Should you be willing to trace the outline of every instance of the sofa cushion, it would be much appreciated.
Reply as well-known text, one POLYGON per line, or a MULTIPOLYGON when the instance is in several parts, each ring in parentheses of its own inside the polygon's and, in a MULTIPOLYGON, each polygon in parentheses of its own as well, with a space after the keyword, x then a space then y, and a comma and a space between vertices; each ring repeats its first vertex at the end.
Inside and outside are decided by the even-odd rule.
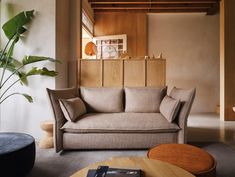
POLYGON ((77 122, 66 122, 62 129, 67 132, 76 133, 99 133, 120 132, 118 133, 127 132, 131 133, 158 132, 175 132, 179 130, 179 128, 176 124, 170 123, 159 113, 91 113, 83 115, 77 122))
POLYGON ((80 116, 86 113, 86 108, 84 102, 78 97, 74 97, 76 98, 64 99, 60 99, 59 101, 61 109, 65 117, 68 121, 70 121, 74 122, 78 120, 79 116, 80 116))
POLYGON ((113 113, 122 112, 123 110, 123 89, 121 88, 107 88, 103 87, 99 88, 91 88, 81 87, 80 89, 81 93, 81 97, 86 104, 88 109, 88 112, 96 112, 109 113, 113 113))
POLYGON ((160 112, 169 122, 173 122, 176 116, 179 111, 180 105, 180 101, 179 99, 175 99, 166 95, 163 99, 160 105, 160 112))
POLYGON ((129 112, 146 113, 150 113, 150 112, 154 113, 158 113, 160 112, 159 110, 160 104, 164 96, 166 95, 167 87, 158 87, 160 88, 154 87, 144 87, 134 88, 126 87, 125 90, 126 105, 125 106, 125 112, 129 112))

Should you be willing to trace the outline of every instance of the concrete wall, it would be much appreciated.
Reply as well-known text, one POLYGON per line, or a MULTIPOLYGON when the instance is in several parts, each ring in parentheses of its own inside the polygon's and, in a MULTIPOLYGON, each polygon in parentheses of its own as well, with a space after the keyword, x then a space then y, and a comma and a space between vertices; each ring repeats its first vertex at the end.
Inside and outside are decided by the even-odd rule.
POLYGON ((197 87, 197 95, 191 112, 214 112, 217 104, 219 104, 219 15, 207 16, 204 14, 149 14, 148 17, 148 40, 149 54, 151 57, 154 53, 156 57, 161 51, 167 60, 166 80, 169 91, 173 86, 186 88, 197 87))
MULTIPOLYGON (((46 87, 55 88, 55 78, 42 77, 38 76, 32 77, 29 81, 29 87, 23 87, 19 85, 16 86, 10 91, 25 92, 33 96, 34 100, 33 104, 28 103, 24 98, 20 96, 16 96, 9 99, 1 105, 1 131, 5 131, 24 132, 28 133, 32 135, 37 139, 42 136, 42 132, 40 129, 40 122, 47 119, 52 119, 53 117, 46 91, 46 87)), ((54 58, 55 56, 55 0, 29 0, 1 0, 1 7, 0 11, 1 15, 1 26, 8 18, 13 16, 17 14, 22 11, 34 9, 36 12, 35 18, 29 28, 29 31, 25 37, 22 41, 18 43, 15 49, 15 57, 21 59, 25 55, 37 55, 48 56, 54 58)), ((55 69, 55 64, 53 63, 44 62, 39 65, 38 64, 35 66, 41 67, 45 66, 51 69, 55 69)), ((6 43, 6 38, 1 31, 1 36, 2 44, 6 43)))

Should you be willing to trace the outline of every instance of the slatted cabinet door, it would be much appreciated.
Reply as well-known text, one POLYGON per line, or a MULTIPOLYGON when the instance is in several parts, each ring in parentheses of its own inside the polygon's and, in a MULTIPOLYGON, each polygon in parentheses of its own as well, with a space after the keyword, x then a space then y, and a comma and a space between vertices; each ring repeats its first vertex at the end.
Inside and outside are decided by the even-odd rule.
POLYGON ((146 71, 147 76, 146 81, 147 79, 147 86, 165 86, 166 82, 165 80, 166 76, 166 60, 164 59, 151 59, 147 60, 147 67, 146 71))
POLYGON ((89 87, 102 87, 102 60, 88 60, 82 59, 84 60, 80 60, 80 86, 89 87))
POLYGON ((145 60, 141 60, 137 59, 138 60, 131 59, 129 60, 125 60, 124 63, 124 86, 133 87, 144 87, 145 85, 145 60))
POLYGON ((112 59, 108 60, 103 60, 103 86, 106 87, 119 87, 123 85, 123 60, 115 60, 112 59))

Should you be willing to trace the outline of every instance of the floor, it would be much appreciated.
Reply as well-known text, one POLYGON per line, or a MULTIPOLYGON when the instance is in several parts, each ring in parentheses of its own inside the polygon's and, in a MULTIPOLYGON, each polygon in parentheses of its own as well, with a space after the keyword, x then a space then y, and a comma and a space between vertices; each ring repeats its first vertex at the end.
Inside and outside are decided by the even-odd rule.
POLYGON ((189 116, 188 123, 188 141, 191 142, 223 142, 232 146, 235 147, 235 121, 222 121, 219 119, 219 115, 215 113, 205 113, 201 114, 192 114, 189 116))
MULTIPOLYGON (((200 146, 215 156, 218 162, 218 177, 234 177, 235 159, 235 150, 234 152, 235 145, 235 122, 224 122, 219 120, 219 115, 212 113, 206 114, 194 114, 190 115, 188 122, 188 141, 197 146, 204 143, 209 145, 200 146), (223 144, 214 142, 223 142, 234 147, 232 148, 223 144)), ((33 169, 27 177, 52 177, 56 176, 59 177, 65 177, 69 176, 80 169, 94 162, 103 161, 112 157, 123 156, 146 156, 146 150, 133 150, 126 151, 122 150, 116 151, 109 150, 99 151, 66 151, 62 153, 55 153, 54 149, 39 149, 37 145, 36 161, 33 169)))

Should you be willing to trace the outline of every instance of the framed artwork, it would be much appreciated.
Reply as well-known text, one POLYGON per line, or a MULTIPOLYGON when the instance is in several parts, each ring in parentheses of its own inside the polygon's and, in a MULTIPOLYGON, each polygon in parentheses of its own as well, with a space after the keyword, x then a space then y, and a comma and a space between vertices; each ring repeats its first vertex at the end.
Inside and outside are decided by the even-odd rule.
POLYGON ((95 43, 97 47, 97 51, 96 58, 99 59, 116 59, 120 58, 120 55, 125 52, 127 51, 127 36, 126 34, 122 34, 120 35, 114 35, 95 37, 93 38, 93 42, 95 43))

